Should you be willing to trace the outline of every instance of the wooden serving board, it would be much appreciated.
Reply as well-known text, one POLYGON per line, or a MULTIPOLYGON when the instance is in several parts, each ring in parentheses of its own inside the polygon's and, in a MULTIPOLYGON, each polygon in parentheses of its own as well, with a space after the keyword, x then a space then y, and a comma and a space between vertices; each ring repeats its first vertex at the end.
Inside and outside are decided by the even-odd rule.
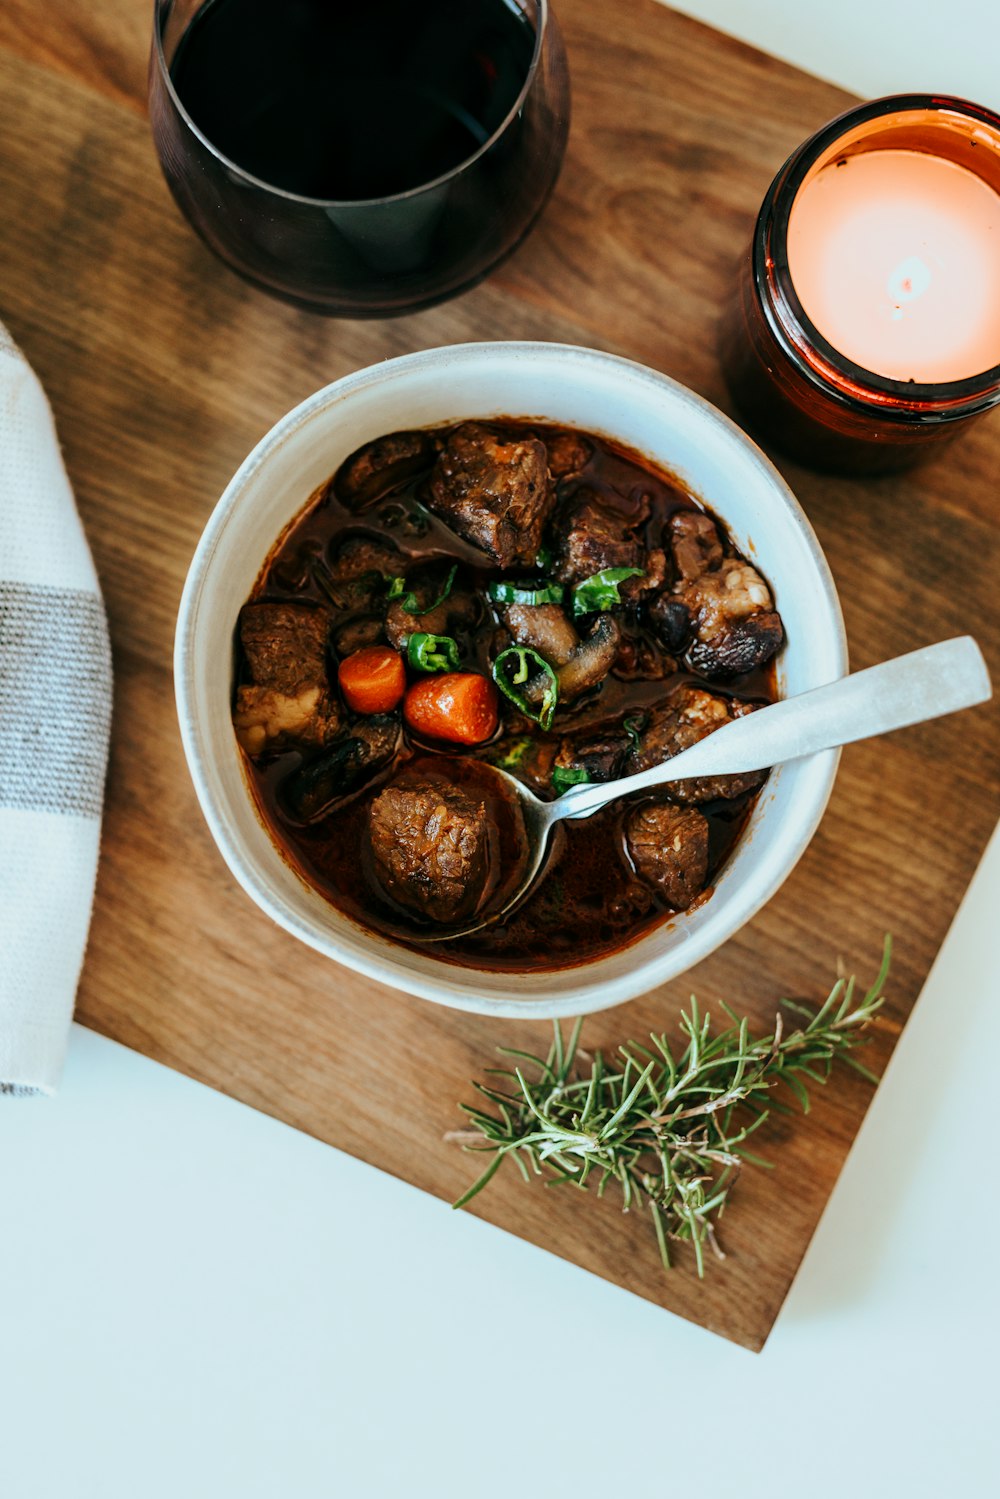
MULTIPOLYGON (((175 212, 156 165, 143 108, 149 6, 130 1, 6 0, 0 12, 0 311, 47 387, 106 594, 117 675, 113 746, 95 916, 77 1012, 84 1023, 448 1200, 470 1183, 478 1163, 441 1139, 497 1043, 544 1048, 547 1026, 468 1017, 393 993, 327 962, 272 925, 234 884, 208 836, 185 768, 174 715, 170 653, 179 592, 194 546, 219 492, 247 451, 280 414, 323 383, 376 359, 468 339, 540 338, 593 344, 647 362, 727 407, 714 350, 715 328, 756 208, 773 173, 796 143, 851 101, 844 93, 645 0, 558 0, 572 67, 574 123, 564 174, 541 226, 487 285, 442 308, 388 323, 332 322, 294 311, 243 285, 208 254, 175 212)), ((765 912, 692 974, 585 1026, 589 1049, 671 1026, 692 988, 708 1007, 723 998, 768 1028, 780 993, 821 997, 842 959, 872 976, 886 929, 897 934, 891 1002, 872 1056, 885 1063, 970 878, 1000 806, 996 707, 847 750, 829 813, 802 863, 765 912)), ((819 1097, 809 1118, 775 1124, 768 1145, 777 1169, 744 1173, 724 1224, 728 1259, 699 1284, 686 1261, 665 1277, 646 1221, 575 1194, 548 1193, 502 1172, 473 1208, 493 1222, 752 1349, 762 1347, 871 1098, 868 1086, 846 1071, 819 1097)), ((968 629, 976 632, 1000 675, 996 603, 1000 413, 921 473, 871 482, 822 478, 777 458, 816 526, 840 586, 855 668, 968 629)))

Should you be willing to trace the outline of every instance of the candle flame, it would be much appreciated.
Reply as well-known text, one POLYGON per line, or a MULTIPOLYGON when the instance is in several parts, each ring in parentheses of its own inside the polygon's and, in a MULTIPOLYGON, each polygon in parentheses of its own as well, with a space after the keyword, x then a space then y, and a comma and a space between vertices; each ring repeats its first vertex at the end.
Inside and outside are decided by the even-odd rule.
POLYGON ((915 300, 926 293, 931 283, 932 275, 930 268, 919 256, 913 255, 907 257, 897 265, 887 278, 887 291, 894 305, 893 318, 902 315, 902 305, 915 300))

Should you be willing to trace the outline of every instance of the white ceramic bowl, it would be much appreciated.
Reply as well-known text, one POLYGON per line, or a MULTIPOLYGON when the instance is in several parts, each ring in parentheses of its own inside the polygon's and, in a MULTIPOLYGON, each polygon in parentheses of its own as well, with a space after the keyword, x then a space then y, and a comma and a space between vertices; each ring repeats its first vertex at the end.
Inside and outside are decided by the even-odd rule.
POLYGON ((844 628, 833 580, 811 527, 783 479, 745 434, 709 404, 680 385, 642 366, 590 349, 543 343, 485 343, 430 350, 361 370, 321 390, 281 419, 251 453, 223 493, 197 548, 183 594, 176 635, 175 680, 184 750, 204 814, 226 862, 247 893, 280 925, 329 957, 387 984, 446 1005, 487 1014, 543 1017, 573 1015, 618 1004, 683 972, 730 937, 774 894, 802 855, 826 807, 837 767, 833 751, 773 771, 744 834, 705 906, 669 921, 624 950, 574 968, 549 972, 505 974, 454 966, 370 932, 333 908, 287 865, 259 820, 247 790, 230 719, 231 641, 238 614, 275 539, 321 483, 360 445, 388 431, 503 415, 528 416, 609 434, 672 470, 726 522, 739 549, 758 561, 772 588, 788 634, 777 672, 782 696, 836 680, 848 669, 844 628))

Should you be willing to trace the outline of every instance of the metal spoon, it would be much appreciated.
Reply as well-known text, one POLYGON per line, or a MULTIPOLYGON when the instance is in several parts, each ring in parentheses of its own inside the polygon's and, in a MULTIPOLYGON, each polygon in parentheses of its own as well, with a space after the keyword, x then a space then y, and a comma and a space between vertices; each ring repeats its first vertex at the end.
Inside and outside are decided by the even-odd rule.
POLYGON ((449 940, 477 931, 511 912, 528 892, 542 865, 552 827, 561 820, 585 818, 625 795, 689 778, 735 774, 760 770, 948 714, 989 700, 992 689, 987 667, 976 641, 967 636, 932 645, 764 708, 726 724, 677 756, 640 773, 609 782, 573 788, 555 801, 543 802, 515 777, 495 767, 487 767, 515 792, 526 835, 527 854, 523 876, 515 891, 495 909, 481 912, 468 924, 434 933, 427 941, 449 940))

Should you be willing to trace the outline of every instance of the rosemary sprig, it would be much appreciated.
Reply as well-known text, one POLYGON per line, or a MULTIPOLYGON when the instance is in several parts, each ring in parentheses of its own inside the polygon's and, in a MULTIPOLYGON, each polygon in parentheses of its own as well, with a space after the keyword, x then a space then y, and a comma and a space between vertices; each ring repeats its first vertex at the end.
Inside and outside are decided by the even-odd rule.
POLYGON ((743 1162, 767 1166, 746 1144, 772 1110, 790 1112, 787 1104, 770 1094, 777 1083, 786 1085, 805 1113, 809 1110, 808 1083, 826 1083, 835 1059, 843 1060, 874 1084, 878 1079, 849 1054, 883 1001, 891 957, 891 938, 886 937, 880 974, 864 997, 857 1000, 855 978, 838 980, 819 1010, 787 1000, 780 1002, 803 1022, 788 1029, 779 1010, 772 1034, 753 1040, 747 1022, 722 1003, 730 1024, 713 1035, 710 1014, 702 1014, 694 995, 680 1023, 687 1044, 678 1056, 665 1035, 652 1035, 650 1047, 628 1042, 610 1059, 580 1051, 581 1020, 577 1020, 567 1042, 558 1023, 546 1058, 504 1047, 499 1051, 516 1065, 487 1070, 498 1081, 474 1085, 493 1111, 462 1104, 473 1128, 447 1134, 468 1150, 492 1155, 485 1172, 453 1205, 462 1208, 483 1189, 509 1156, 528 1182, 531 1173, 548 1178, 545 1185, 595 1186, 598 1197, 613 1183, 620 1189, 624 1212, 637 1207, 649 1212, 664 1268, 670 1268, 670 1241, 690 1242, 702 1277, 706 1247, 723 1259, 715 1230, 743 1162))

